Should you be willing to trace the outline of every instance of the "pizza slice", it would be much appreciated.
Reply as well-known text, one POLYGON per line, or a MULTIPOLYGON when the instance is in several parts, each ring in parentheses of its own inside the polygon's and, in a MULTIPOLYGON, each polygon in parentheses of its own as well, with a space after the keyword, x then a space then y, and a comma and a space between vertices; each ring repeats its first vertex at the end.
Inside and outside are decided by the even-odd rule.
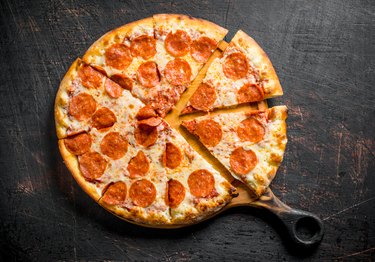
POLYGON ((179 133, 173 130, 169 135, 165 137, 165 141, 161 162, 167 174, 168 180, 166 201, 170 208, 171 219, 174 224, 190 224, 198 221, 206 217, 225 206, 234 197, 235 188, 216 170, 195 151, 192 148, 179 133))
POLYGON ((222 56, 215 58, 209 67, 204 79, 192 96, 182 114, 198 111, 211 111, 216 108, 228 107, 244 103, 262 101, 262 100, 282 95, 283 93, 281 85, 271 62, 264 51, 252 38, 242 31, 239 30, 223 52, 222 56))
POLYGON ((98 129, 107 128, 118 123, 127 123, 136 115, 140 108, 144 106, 142 102, 132 96, 129 92, 101 73, 79 59, 77 59, 71 66, 61 82, 55 101, 55 117, 57 134, 58 138, 62 138, 89 131, 93 127, 98 129), (121 115, 125 117, 117 117, 121 115))
POLYGON ((287 110, 286 106, 277 106, 270 109, 250 112, 226 113, 199 117, 192 120, 184 121, 181 123, 189 132, 197 136, 205 146, 231 173, 236 178, 242 181, 246 184, 259 196, 265 191, 274 177, 280 164, 282 161, 287 141, 286 130, 286 126, 287 110))

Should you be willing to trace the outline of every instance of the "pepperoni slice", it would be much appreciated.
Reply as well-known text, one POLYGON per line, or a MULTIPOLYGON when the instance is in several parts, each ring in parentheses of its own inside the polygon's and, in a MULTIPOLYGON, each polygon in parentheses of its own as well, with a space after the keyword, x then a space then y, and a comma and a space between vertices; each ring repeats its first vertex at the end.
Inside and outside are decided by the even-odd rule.
POLYGON ((94 113, 96 109, 96 103, 93 97, 90 95, 86 93, 81 93, 71 98, 69 106, 69 114, 75 118, 80 121, 85 120, 91 117, 94 113))
POLYGON ((237 132, 238 136, 241 140, 242 141, 249 141, 255 143, 256 143, 262 140, 264 136, 265 132, 265 130, 261 122, 256 119, 257 118, 251 117, 242 121, 238 127, 237 128, 237 132))
POLYGON ((153 183, 145 179, 142 179, 137 181, 132 184, 129 190, 129 195, 135 205, 139 206, 144 208, 147 207, 153 203, 156 197, 156 189, 153 183))
POLYGON ((109 185, 101 199, 102 199, 102 201, 109 205, 117 205, 121 204, 125 201, 127 193, 127 187, 125 183, 121 181, 119 181, 109 185))
POLYGON ((103 75, 88 65, 83 65, 79 71, 78 70, 78 75, 80 78, 82 82, 82 85, 89 89, 93 88, 94 89, 98 89, 100 88, 102 83, 103 75))
POLYGON ((172 143, 167 143, 166 146, 166 148, 163 154, 162 158, 164 166, 169 167, 167 168, 173 169, 177 168, 180 164, 182 160, 182 154, 180 149, 172 143))
POLYGON ((260 101, 264 99, 264 93, 262 89, 259 85, 255 84, 244 84, 237 92, 237 99, 239 103, 253 102, 260 101))
POLYGON ((209 147, 213 147, 217 145, 221 140, 222 136, 222 130, 220 124, 219 124, 213 120, 209 119, 207 119, 200 122, 198 122, 195 128, 194 132, 199 138, 203 144, 209 147))
POLYGON ((174 33, 170 32, 167 36, 165 40, 165 48, 169 54, 170 53, 173 56, 178 57, 183 56, 189 52, 190 37, 189 36, 185 31, 181 30, 178 30, 174 33))
POLYGON ((158 132, 156 127, 149 126, 145 125, 141 125, 137 127, 134 133, 134 136, 137 144, 146 147, 148 147, 154 144, 155 144, 156 141, 158 136, 158 132))
POLYGON ((120 70, 124 70, 125 69, 131 64, 132 60, 131 53, 130 49, 126 46, 122 44, 118 43, 115 43, 110 46, 105 52, 105 56, 106 64, 112 67, 120 70))
POLYGON ((150 166, 149 161, 147 157, 143 152, 144 151, 139 151, 136 156, 131 159, 128 164, 127 169, 129 173, 130 178, 134 178, 138 176, 144 176, 149 170, 150 166))
POLYGON ((150 88, 156 86, 160 81, 160 77, 158 69, 156 63, 152 61, 148 61, 140 65, 137 71, 137 77, 140 83, 144 86, 150 88))
POLYGON ((230 165, 232 170, 237 174, 241 175, 245 175, 249 172, 254 169, 258 162, 258 160, 256 154, 251 150, 246 150, 242 147, 239 147, 232 152, 230 156, 230 165))
POLYGON ((206 111, 208 111, 214 103, 217 97, 216 93, 215 88, 210 85, 206 83, 201 83, 193 95, 190 100, 191 105, 196 109, 206 111))
POLYGON ((146 119, 145 119, 138 122, 139 125, 145 125, 155 127, 161 124, 162 123, 162 119, 158 117, 154 117, 146 119))
POLYGON ((162 120, 159 118, 153 117, 151 118, 145 119, 138 122, 138 127, 135 129, 134 136, 137 144, 141 145, 145 147, 148 147, 154 144, 155 144, 156 140, 157 140, 158 136, 157 126, 161 124, 162 120))
POLYGON ((87 181, 93 181, 101 177, 103 174, 107 166, 107 162, 106 161, 99 153, 95 152, 88 152, 78 157, 79 165, 82 174, 87 181))
POLYGON ((119 159, 124 156, 128 149, 128 143, 126 139, 117 132, 109 132, 111 133, 106 134, 102 141, 100 145, 101 151, 102 153, 115 160, 119 159))
POLYGON ((113 112, 110 109, 103 107, 99 109, 98 109, 92 117, 92 127, 93 127, 99 130, 100 129, 109 127, 113 126, 116 121, 116 117, 113 112))
POLYGON ((134 57, 140 56, 144 59, 148 59, 153 57, 156 53, 156 41, 153 37, 146 35, 141 35, 134 39, 131 44, 131 52, 134 57))
POLYGON ((208 37, 203 36, 193 42, 191 46, 190 53, 194 60, 198 62, 202 63, 206 62, 211 55, 212 53, 215 49, 217 45, 216 41, 208 37))
POLYGON ((185 197, 185 187, 177 180, 172 179, 168 181, 168 185, 167 200, 167 205, 168 205, 172 208, 177 208, 184 199, 185 197))
POLYGON ((81 155, 89 151, 91 147, 92 141, 90 135, 86 133, 81 133, 64 139, 64 143, 66 148, 72 153, 76 155, 81 155))
POLYGON ((165 68, 165 76, 168 82, 173 85, 184 85, 189 83, 191 78, 191 67, 185 60, 178 58, 175 59, 168 62, 165 68))
POLYGON ((119 85, 113 81, 107 78, 105 82, 105 87, 106 91, 110 97, 115 98, 116 98, 120 97, 122 93, 122 89, 120 85, 119 85))
POLYGON ((151 105, 146 105, 146 106, 140 109, 135 117, 139 120, 147 119, 153 117, 157 117, 157 113, 156 112, 151 105))
POLYGON ((132 91, 133 85, 133 83, 131 79, 123 74, 116 74, 112 76, 111 75, 111 80, 115 82, 121 86, 121 87, 130 91, 132 91))
POLYGON ((226 77, 235 80, 243 78, 246 76, 249 69, 249 65, 248 61, 246 57, 243 53, 233 53, 229 55, 228 55, 225 60, 222 67, 223 67, 223 71, 226 77))
POLYGON ((205 197, 209 196, 211 192, 215 189, 214 184, 215 186, 215 180, 212 174, 212 173, 205 169, 201 169, 195 171, 191 173, 188 179, 188 183, 190 190, 191 194, 197 197, 205 197))

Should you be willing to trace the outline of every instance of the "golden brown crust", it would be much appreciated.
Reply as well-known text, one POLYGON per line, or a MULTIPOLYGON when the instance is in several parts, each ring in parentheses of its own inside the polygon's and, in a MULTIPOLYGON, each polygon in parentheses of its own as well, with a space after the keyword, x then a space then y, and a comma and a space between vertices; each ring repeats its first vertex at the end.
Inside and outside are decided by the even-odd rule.
POLYGON ((228 182, 226 181, 221 183, 221 187, 228 193, 224 195, 220 195, 220 199, 205 199, 201 201, 194 206, 184 211, 183 216, 177 217, 173 217, 172 223, 178 225, 189 225, 197 223, 203 220, 207 219, 230 203, 234 196, 235 188, 228 182))
POLYGON ((287 140, 287 132, 286 121, 288 114, 288 110, 286 106, 276 106, 268 109, 268 119, 272 121, 282 121, 279 125, 279 129, 274 131, 272 135, 275 137, 276 143, 275 147, 277 147, 282 153, 282 155, 275 154, 271 154, 269 163, 272 167, 271 171, 266 174, 260 179, 264 181, 263 185, 261 182, 255 189, 256 196, 261 196, 267 189, 270 183, 272 182, 283 159, 283 156, 286 148, 287 140))
POLYGON ((67 136, 66 132, 69 124, 65 121, 66 117, 64 114, 64 108, 68 106, 69 99, 68 94, 68 90, 80 64, 82 62, 78 57, 73 63, 68 70, 60 84, 55 100, 54 111, 55 117, 55 121, 57 136, 59 139, 63 138, 67 136))
POLYGON ((170 220, 160 214, 155 213, 146 211, 136 207, 131 209, 129 209, 122 207, 114 205, 110 205, 101 200, 97 203, 108 211, 122 219, 132 223, 134 223, 146 226, 149 225, 166 225, 170 224, 170 220))
POLYGON ((252 62, 255 66, 260 72, 260 76, 261 80, 267 79, 268 80, 263 82, 263 86, 266 99, 282 95, 283 93, 278 77, 272 64, 266 53, 264 51, 256 42, 254 39, 241 30, 239 30, 231 41, 233 43, 240 47, 246 54, 246 55, 250 57, 252 62))
POLYGON ((79 168, 78 158, 67 150, 64 143, 64 139, 60 139, 58 142, 60 152, 64 162, 70 172, 79 185, 93 200, 98 201, 99 201, 100 197, 96 190, 95 184, 87 181, 83 177, 79 168))
POLYGON ((212 205, 208 205, 204 203, 201 203, 194 207, 196 208, 191 208, 186 210, 183 216, 174 218, 172 223, 176 225, 190 225, 195 224, 199 222, 208 218, 224 207, 225 205, 229 203, 232 198, 228 201, 222 201, 221 200, 219 204, 212 205))
POLYGON ((169 25, 176 25, 183 24, 187 27, 194 28, 199 32, 205 34, 209 32, 213 35, 215 40, 218 41, 224 38, 228 31, 228 30, 218 25, 206 20, 179 14, 158 14, 153 16, 154 21, 157 26, 157 29, 162 29, 166 27, 168 32, 170 30, 169 25))
MULTIPOLYGON (((268 118, 271 120, 277 120, 275 119, 282 120, 286 120, 288 116, 288 110, 286 106, 276 106, 269 109, 268 110, 268 118)), ((286 134, 285 132, 284 134, 286 134)))

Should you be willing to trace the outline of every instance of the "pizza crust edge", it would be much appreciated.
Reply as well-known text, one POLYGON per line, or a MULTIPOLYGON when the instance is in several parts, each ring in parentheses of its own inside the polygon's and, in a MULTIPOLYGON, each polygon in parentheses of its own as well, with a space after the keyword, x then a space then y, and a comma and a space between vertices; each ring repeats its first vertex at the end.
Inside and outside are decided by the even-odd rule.
POLYGON ((63 96, 67 96, 67 90, 69 86, 71 83, 72 78, 72 74, 76 71, 82 59, 78 58, 72 63, 72 64, 64 76, 59 86, 58 91, 55 98, 54 111, 55 121, 55 125, 58 139, 61 139, 67 137, 66 131, 68 127, 64 122, 65 117, 64 119, 63 107, 67 107, 69 103, 69 98, 63 96))
POLYGON ((143 19, 132 22, 129 23, 114 29, 106 33, 97 40, 89 47, 85 53, 82 58, 83 61, 89 64, 93 63, 92 59, 100 50, 104 50, 109 44, 110 46, 109 42, 116 38, 117 36, 121 36, 122 38, 120 42, 122 42, 124 37, 128 36, 129 33, 134 27, 139 26, 145 25, 146 26, 153 26, 153 19, 152 17, 148 17, 143 19))
POLYGON ((79 168, 78 157, 75 155, 69 152, 65 146, 64 141, 64 139, 60 139, 58 142, 59 149, 64 162, 70 172, 79 185, 91 198, 97 202, 100 198, 102 196, 99 196, 95 188, 94 184, 87 182, 84 178, 79 168))
MULTIPOLYGON (((225 37, 225 36, 228 32, 228 30, 216 24, 206 20, 189 16, 188 15, 176 14, 155 14, 157 15, 153 15, 154 23, 154 29, 156 29, 155 24, 164 24, 179 23, 183 21, 189 24, 189 27, 192 27, 197 29, 203 32, 209 31, 210 33, 215 32, 215 39, 221 39, 225 37)), ((185 28, 182 29, 185 30, 185 28)))
POLYGON ((241 47, 245 51, 247 55, 255 57, 251 60, 255 65, 255 67, 259 69, 261 73, 260 78, 269 80, 263 84, 264 92, 265 96, 264 99, 267 99, 283 95, 283 91, 278 77, 272 63, 269 58, 265 52, 254 39, 247 34, 243 31, 239 29, 231 41, 241 47))
POLYGON ((269 119, 276 119, 282 121, 280 125, 280 130, 275 131, 271 132, 273 136, 277 136, 277 147, 282 151, 282 155, 281 159, 277 157, 271 158, 272 162, 267 164, 272 165, 272 170, 268 174, 264 174, 264 178, 268 182, 264 185, 258 185, 255 191, 258 197, 264 194, 267 189, 270 185, 274 178, 281 164, 285 154, 286 146, 288 141, 287 136, 287 129, 286 120, 288 116, 288 108, 285 106, 277 106, 267 109, 269 119))

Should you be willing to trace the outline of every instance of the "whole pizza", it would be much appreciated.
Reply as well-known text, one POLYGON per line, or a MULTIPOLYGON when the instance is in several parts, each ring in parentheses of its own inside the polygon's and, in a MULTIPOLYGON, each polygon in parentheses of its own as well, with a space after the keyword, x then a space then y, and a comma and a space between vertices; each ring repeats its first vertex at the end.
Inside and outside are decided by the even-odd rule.
POLYGON ((59 148, 65 163, 75 179, 87 194, 107 210, 126 220, 146 225, 195 223, 219 210, 229 203, 235 195, 236 190, 229 181, 189 144, 177 129, 171 127, 165 119, 206 63, 211 60, 204 78, 179 115, 200 112, 200 116, 182 122, 183 126, 201 142, 208 150, 234 177, 247 185, 259 197, 270 184, 282 160, 286 144, 286 124, 287 110, 285 106, 277 106, 269 109, 231 113, 227 112, 215 113, 216 109, 235 107, 241 104, 256 102, 282 95, 282 89, 274 69, 266 54, 252 38, 242 31, 238 31, 220 56, 210 59, 228 30, 208 21, 177 14, 159 14, 123 26, 107 33, 94 43, 81 59, 77 59, 71 66, 60 84, 55 103, 55 117, 59 148))

